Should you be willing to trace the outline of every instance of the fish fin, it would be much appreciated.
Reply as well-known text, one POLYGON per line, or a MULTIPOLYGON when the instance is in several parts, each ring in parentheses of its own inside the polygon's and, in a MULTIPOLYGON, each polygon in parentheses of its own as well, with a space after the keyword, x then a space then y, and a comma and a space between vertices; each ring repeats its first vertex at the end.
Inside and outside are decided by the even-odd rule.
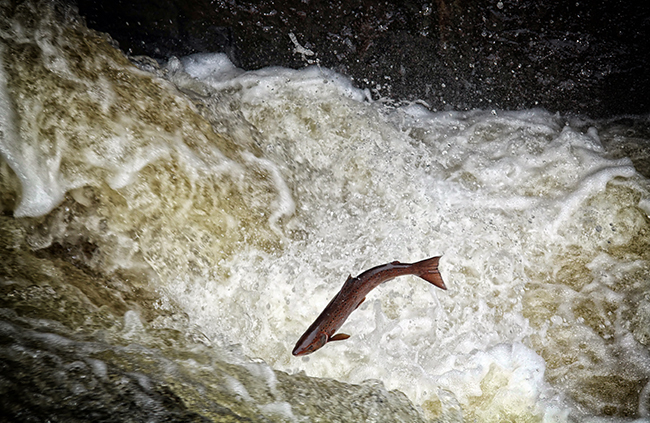
POLYGON ((355 308, 355 310, 365 301, 366 297, 364 297, 361 301, 355 308))
POLYGON ((415 263, 413 263, 415 274, 421 278, 434 285, 444 290, 447 289, 441 276, 438 269, 438 264, 440 256, 431 258, 415 263))
POLYGON ((344 340, 349 338, 350 336, 350 335, 342 333, 337 333, 328 339, 328 342, 335 341, 344 340))
POLYGON ((346 280, 346 283, 354 279, 356 279, 351 276, 351 273, 346 280))

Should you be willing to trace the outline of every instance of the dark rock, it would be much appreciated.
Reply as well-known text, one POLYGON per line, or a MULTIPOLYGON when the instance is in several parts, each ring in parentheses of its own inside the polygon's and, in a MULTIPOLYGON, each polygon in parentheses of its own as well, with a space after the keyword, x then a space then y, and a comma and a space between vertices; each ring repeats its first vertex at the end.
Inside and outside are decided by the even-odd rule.
POLYGON ((359 87, 370 89, 375 98, 382 96, 398 100, 424 100, 433 110, 485 108, 516 109, 540 107, 555 111, 600 117, 647 113, 650 109, 650 74, 647 70, 650 59, 650 5, 641 2, 611 1, 583 2, 512 0, 499 1, 469 0, 404 1, 399 3, 356 0, 321 1, 147 0, 132 2, 117 0, 77 0, 77 5, 91 28, 108 33, 131 55, 147 55, 160 60, 200 52, 225 52, 237 66, 249 69, 275 65, 296 68, 315 62, 351 77, 359 87), (293 34, 299 44, 315 53, 312 57, 297 52, 289 34, 293 34))

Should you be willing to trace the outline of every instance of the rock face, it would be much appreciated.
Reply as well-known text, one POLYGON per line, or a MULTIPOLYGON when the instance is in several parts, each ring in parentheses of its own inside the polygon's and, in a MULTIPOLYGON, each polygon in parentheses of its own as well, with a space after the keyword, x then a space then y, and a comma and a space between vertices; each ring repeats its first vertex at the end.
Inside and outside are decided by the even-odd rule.
POLYGON ((583 114, 594 117, 647 113, 650 109, 649 52, 650 6, 626 1, 574 2, 555 1, 420 0, 404 2, 269 0, 263 1, 165 0, 130 2, 115 0, 75 0, 90 28, 109 33, 130 55, 146 55, 159 59, 199 52, 226 52, 235 64, 246 69, 276 65, 295 68, 317 63, 350 76, 360 86, 369 89, 375 98, 386 97, 396 100, 424 100, 433 110, 485 108, 516 109, 540 107, 555 111, 583 114))

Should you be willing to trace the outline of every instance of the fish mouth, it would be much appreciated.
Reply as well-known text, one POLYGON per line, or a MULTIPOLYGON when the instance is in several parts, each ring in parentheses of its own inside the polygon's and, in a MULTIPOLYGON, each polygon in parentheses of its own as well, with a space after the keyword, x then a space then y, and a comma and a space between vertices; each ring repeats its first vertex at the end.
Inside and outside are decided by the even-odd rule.
POLYGON ((303 350, 301 350, 298 348, 294 348, 293 352, 292 350, 292 355, 295 356, 299 356, 308 354, 308 352, 303 350))
POLYGON ((313 352, 312 348, 302 346, 298 344, 294 348, 292 352, 293 357, 294 356, 300 356, 307 355, 313 352))

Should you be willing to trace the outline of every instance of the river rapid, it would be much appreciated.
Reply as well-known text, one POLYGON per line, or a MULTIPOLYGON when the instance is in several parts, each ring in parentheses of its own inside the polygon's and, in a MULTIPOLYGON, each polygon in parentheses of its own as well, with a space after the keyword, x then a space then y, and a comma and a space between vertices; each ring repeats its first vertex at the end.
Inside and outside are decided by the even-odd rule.
POLYGON ((634 128, 648 118, 630 117, 622 122, 596 121, 539 110, 488 110, 431 112, 420 103, 397 103, 358 89, 344 76, 324 68, 240 70, 219 53, 175 58, 161 65, 146 57, 126 58, 105 35, 88 30, 73 9, 46 2, 25 2, 17 6, 0 4, 0 312, 0 410, 16 421, 340 421, 521 422, 646 421, 650 416, 650 186, 643 160, 649 134, 634 128), (398 278, 375 289, 341 328, 352 336, 303 358, 290 355, 294 344, 350 275, 392 260, 411 262, 438 255, 446 292, 413 277, 398 278))

